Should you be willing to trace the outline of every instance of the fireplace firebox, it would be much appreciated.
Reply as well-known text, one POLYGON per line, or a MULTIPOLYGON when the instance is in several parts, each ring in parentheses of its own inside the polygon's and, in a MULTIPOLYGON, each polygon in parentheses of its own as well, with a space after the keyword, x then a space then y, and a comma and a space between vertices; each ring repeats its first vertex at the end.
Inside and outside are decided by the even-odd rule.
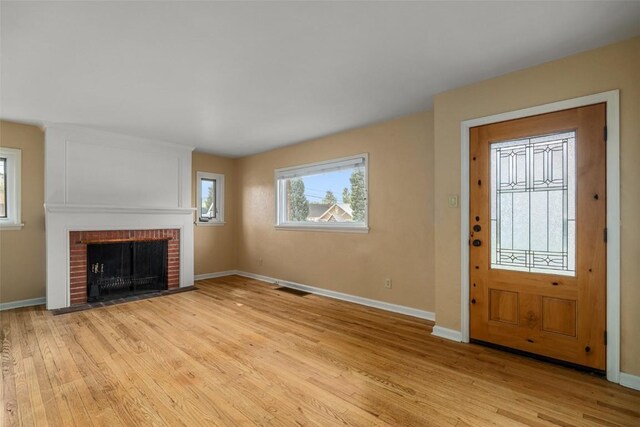
POLYGON ((130 241, 115 243, 103 243, 87 244, 87 302, 103 301, 156 291, 168 289, 167 272, 167 264, 168 244, 167 240, 156 240, 152 241, 130 241))

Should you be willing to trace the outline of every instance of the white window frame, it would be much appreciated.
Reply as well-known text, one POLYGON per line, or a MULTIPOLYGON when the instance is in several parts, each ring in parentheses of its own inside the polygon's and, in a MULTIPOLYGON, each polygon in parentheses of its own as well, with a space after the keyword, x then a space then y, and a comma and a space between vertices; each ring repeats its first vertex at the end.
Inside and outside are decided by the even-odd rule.
POLYGON ((369 164, 368 153, 357 154, 350 156, 318 162, 283 168, 275 169, 274 174, 275 202, 275 228, 281 230, 329 231, 334 232, 368 233, 369 229, 368 222, 368 211, 369 203, 368 188, 369 164), (334 222, 318 223, 294 222, 286 221, 285 211, 286 199, 285 179, 288 178, 310 175, 324 171, 344 167, 364 161, 365 204, 364 219, 363 223, 338 223, 334 222))
POLYGON ((199 226, 219 226, 225 224, 224 217, 224 175, 222 174, 199 171, 196 174, 196 219, 195 224, 199 226), (203 179, 215 181, 216 193, 216 197, 215 204, 217 208, 216 216, 206 221, 201 221, 201 217, 200 215, 202 203, 202 181, 203 179))
POLYGON ((20 230, 24 225, 21 221, 21 150, 12 148, 0 147, 0 157, 6 158, 6 166, 5 185, 7 200, 5 200, 7 207, 7 218, 0 218, 0 229, 5 230, 20 230))

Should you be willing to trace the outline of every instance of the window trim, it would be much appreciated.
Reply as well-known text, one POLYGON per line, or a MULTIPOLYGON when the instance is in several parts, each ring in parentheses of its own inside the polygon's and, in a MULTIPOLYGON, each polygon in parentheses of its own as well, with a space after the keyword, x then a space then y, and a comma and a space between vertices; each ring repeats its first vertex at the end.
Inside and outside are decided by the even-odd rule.
POLYGON ((0 147, 0 157, 6 158, 6 163, 5 168, 6 172, 5 181, 5 186, 7 198, 5 202, 7 206, 7 218, 0 218, 0 228, 4 230, 20 230, 24 225, 21 221, 21 156, 22 150, 13 148, 0 147))
POLYGON ((369 178, 369 157, 367 152, 359 154, 289 167, 274 169, 275 222, 274 228, 278 230, 311 231, 337 232, 360 233, 368 233, 370 229, 368 220, 369 202, 368 180, 369 178), (307 175, 324 170, 357 163, 364 160, 365 207, 364 214, 364 221, 362 224, 344 223, 311 223, 289 222, 285 221, 285 211, 284 206, 285 200, 281 196, 284 192, 284 181, 278 181, 281 179, 307 175))
POLYGON ((214 173, 201 171, 197 171, 196 176, 196 219, 194 223, 198 226, 219 226, 225 224, 224 217, 224 174, 214 173), (208 221, 201 221, 200 213, 202 202, 202 181, 203 179, 215 181, 216 192, 215 203, 217 207, 216 217, 211 219, 208 221))

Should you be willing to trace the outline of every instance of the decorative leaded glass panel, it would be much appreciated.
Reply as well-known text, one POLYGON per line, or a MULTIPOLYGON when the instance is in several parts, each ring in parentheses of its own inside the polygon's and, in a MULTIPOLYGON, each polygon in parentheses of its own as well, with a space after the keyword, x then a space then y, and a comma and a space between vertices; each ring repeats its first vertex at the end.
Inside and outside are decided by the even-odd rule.
POLYGON ((576 178, 575 131, 493 143, 490 148, 491 188, 491 268, 575 276, 576 240, 576 178))

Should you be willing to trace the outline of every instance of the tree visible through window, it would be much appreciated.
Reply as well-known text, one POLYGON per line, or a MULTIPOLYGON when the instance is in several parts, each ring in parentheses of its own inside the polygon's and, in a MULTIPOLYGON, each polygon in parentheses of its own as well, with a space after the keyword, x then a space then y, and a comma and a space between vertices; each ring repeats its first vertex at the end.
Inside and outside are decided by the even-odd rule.
POLYGON ((288 202, 289 210, 288 215, 291 221, 306 221, 309 215, 309 203, 307 199, 307 195, 305 193, 305 185, 303 180, 298 178, 288 181, 288 202))

